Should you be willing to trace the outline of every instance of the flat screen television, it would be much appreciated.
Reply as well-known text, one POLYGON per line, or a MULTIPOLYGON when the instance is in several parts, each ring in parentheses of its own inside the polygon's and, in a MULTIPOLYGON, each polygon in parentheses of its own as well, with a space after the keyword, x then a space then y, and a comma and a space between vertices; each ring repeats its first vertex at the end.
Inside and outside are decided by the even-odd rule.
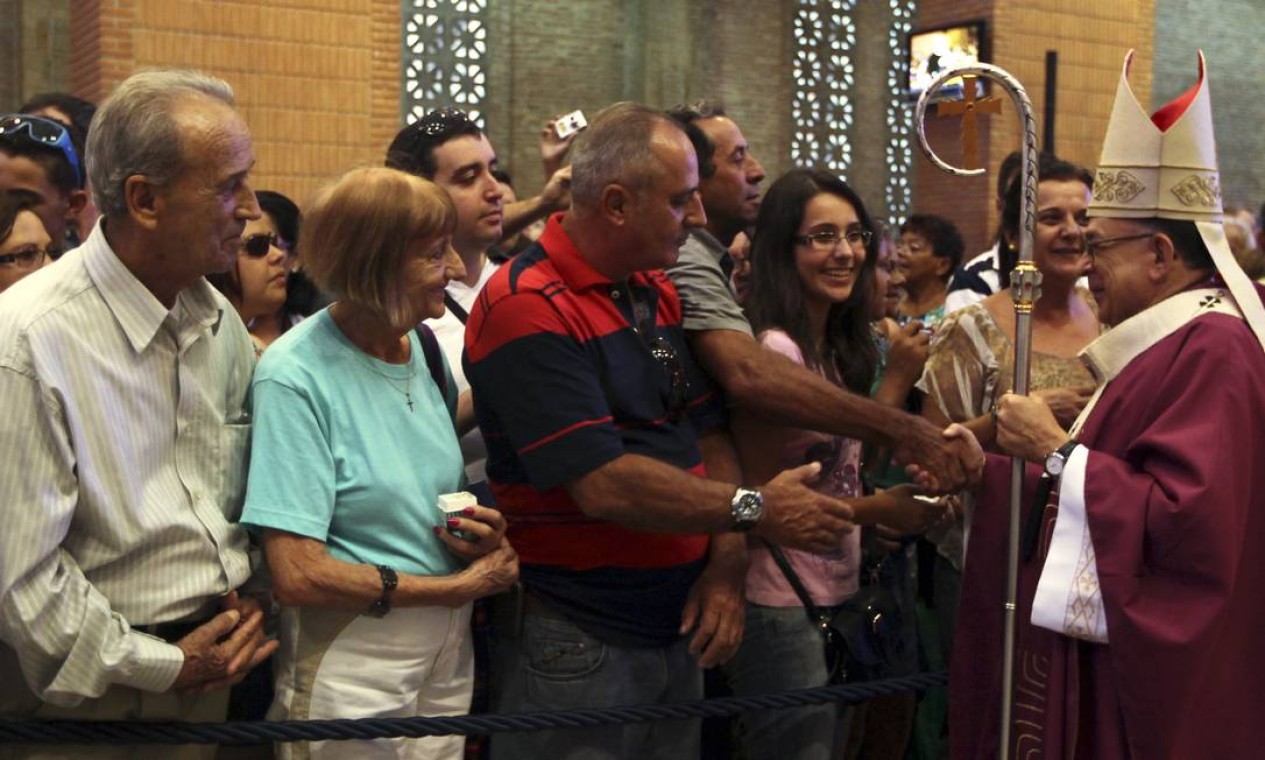
MULTIPOLYGON (((943 71, 961 66, 988 61, 987 41, 984 21, 972 21, 945 27, 914 31, 909 35, 907 49, 907 62, 909 66, 908 96, 915 101, 943 71)), ((937 91, 936 99, 962 97, 962 78, 953 78, 937 91)), ((975 80, 977 98, 985 94, 985 80, 979 77, 975 80)))

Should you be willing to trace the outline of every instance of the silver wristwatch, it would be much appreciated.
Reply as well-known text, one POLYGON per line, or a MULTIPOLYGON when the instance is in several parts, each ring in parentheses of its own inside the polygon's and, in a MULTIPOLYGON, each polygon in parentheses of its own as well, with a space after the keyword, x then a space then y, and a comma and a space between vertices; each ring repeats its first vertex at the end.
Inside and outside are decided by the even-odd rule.
POLYGON ((731 511, 733 522, 731 527, 732 531, 747 531, 754 527, 764 514, 763 496, 759 491, 738 487, 731 501, 731 511))
POLYGON ((1078 444, 1076 440, 1070 439, 1051 453, 1046 457, 1044 470, 1046 475, 1054 479, 1059 479, 1073 450, 1078 444))

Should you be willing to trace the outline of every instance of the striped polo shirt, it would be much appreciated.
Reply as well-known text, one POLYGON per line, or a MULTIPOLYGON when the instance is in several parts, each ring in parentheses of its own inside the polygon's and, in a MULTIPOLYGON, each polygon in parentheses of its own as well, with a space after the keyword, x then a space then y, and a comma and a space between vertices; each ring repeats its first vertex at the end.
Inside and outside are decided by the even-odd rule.
POLYGON ((478 297, 467 324, 465 365, 487 447, 489 481, 510 523, 509 537, 521 558, 523 581, 594 635, 611 641, 650 645, 675 639, 686 592, 701 569, 709 538, 645 532, 586 517, 562 486, 627 453, 652 457, 700 476, 704 474, 696 433, 725 423, 724 410, 717 389, 691 359, 681 325, 681 310, 676 291, 662 271, 638 272, 624 282, 614 283, 587 264, 561 226, 561 214, 551 219, 539 242, 499 269, 478 297))

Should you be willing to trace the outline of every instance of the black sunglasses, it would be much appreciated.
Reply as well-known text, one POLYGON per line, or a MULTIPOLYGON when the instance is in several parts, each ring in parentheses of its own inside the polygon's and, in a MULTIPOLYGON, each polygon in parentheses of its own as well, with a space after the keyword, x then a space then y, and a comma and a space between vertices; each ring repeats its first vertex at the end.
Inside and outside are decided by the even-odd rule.
POLYGON ((667 403, 668 419, 674 423, 681 419, 688 400, 689 383, 679 356, 674 346, 663 336, 655 336, 649 345, 651 354, 669 376, 670 384, 669 395, 667 403))
POLYGON ((9 139, 23 137, 43 146, 59 150, 70 165, 74 172, 78 188, 83 188, 84 179, 78 155, 74 148, 69 132, 63 125, 51 120, 33 116, 18 114, 13 114, 0 118, 0 138, 9 139))
POLYGON ((265 256, 269 253, 270 247, 275 246, 284 253, 289 254, 289 244, 280 238, 274 233, 258 233, 244 238, 242 242, 242 251, 248 255, 256 258, 265 256))

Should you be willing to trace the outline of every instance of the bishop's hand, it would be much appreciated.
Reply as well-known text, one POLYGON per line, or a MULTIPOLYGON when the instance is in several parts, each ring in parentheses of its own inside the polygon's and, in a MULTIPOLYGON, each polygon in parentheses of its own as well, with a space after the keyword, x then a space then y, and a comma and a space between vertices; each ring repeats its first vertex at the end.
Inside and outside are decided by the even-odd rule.
POLYGON ((1006 393, 997 405, 997 444, 1005 453, 1036 463, 1043 463, 1048 455, 1068 440, 1069 435, 1060 425, 1050 407, 1040 398, 1006 393))

